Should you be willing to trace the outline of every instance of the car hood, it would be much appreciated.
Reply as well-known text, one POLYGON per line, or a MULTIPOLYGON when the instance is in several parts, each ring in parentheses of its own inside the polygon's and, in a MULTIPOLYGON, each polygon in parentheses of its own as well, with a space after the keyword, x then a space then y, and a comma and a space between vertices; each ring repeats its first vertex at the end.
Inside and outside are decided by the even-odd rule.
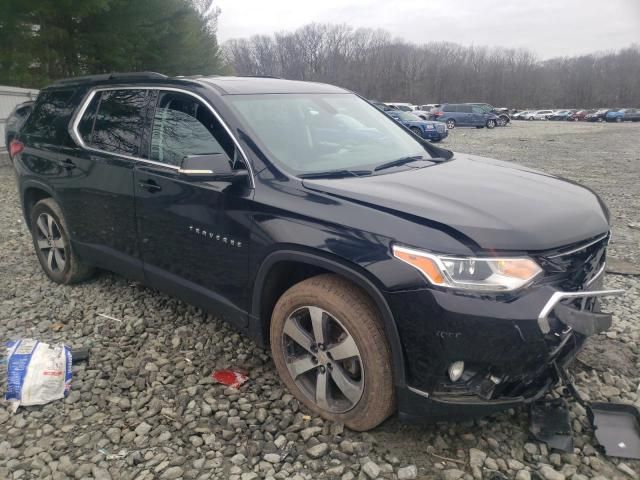
MULTIPOLYGON (((609 229, 608 216, 599 197, 587 188, 563 179, 505 162, 457 153, 453 160, 418 169, 405 169, 389 174, 337 179, 306 179, 303 183, 306 188, 332 195, 376 209, 406 216, 421 224, 427 224, 448 230, 455 229, 460 240, 472 247, 487 250, 538 251, 562 247, 605 233, 609 229)), ((429 239, 425 237, 425 245, 415 245, 428 248, 429 239)))

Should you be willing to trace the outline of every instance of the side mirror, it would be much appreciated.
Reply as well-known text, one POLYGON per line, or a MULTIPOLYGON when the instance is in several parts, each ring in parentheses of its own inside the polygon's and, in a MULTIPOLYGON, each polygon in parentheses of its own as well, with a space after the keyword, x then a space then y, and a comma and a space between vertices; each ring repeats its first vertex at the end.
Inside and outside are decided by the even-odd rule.
POLYGON ((179 168, 178 173, 185 177, 202 180, 205 179, 222 181, 226 181, 234 183, 248 176, 247 170, 233 170, 228 156, 224 153, 214 153, 216 154, 193 155, 185 156, 179 168))

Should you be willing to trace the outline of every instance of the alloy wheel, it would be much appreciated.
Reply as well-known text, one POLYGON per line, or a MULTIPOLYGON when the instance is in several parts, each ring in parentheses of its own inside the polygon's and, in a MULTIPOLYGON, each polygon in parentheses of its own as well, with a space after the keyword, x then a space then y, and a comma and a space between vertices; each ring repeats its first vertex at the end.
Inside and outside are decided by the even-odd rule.
POLYGON ((315 306, 304 306, 294 311, 285 321, 282 340, 286 366, 297 387, 320 408, 332 413, 343 413, 352 409, 360 400, 364 391, 365 374, 359 350, 352 336, 339 320, 323 309, 315 306))
POLYGON ((47 266, 51 272, 60 272, 64 270, 66 264, 67 254, 63 237, 59 226, 53 216, 47 213, 43 213, 38 216, 37 223, 37 245, 46 261, 47 266))
POLYGON ((455 127, 455 121, 453 120, 447 120, 446 123, 447 128, 450 129, 454 129, 455 127))

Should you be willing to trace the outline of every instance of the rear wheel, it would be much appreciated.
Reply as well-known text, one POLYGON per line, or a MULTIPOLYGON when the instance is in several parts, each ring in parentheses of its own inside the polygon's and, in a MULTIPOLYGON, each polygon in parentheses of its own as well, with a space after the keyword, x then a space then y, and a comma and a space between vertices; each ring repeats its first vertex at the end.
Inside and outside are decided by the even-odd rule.
POLYGON ((490 119, 486 121, 486 124, 487 128, 492 129, 496 127, 496 120, 490 119))
POLYGON ((620 117, 616 117, 616 120, 614 120, 618 123, 620 123, 624 120, 620 117))
POLYGON ((75 283, 89 278, 93 272, 92 268, 81 261, 75 253, 71 245, 67 227, 60 206, 51 198, 41 200, 35 204, 31 211, 31 229, 32 237, 37 256, 42 268, 49 278, 57 283, 64 284, 75 283))
POLYGON ((456 127, 456 123, 454 119, 449 119, 445 122, 448 129, 453 129, 456 127))
POLYGON ((353 430, 363 431, 375 427, 390 415, 394 408, 394 393, 391 368, 391 354, 377 310, 368 296, 356 286, 336 275, 327 274, 313 277, 291 287, 278 301, 273 311, 270 330, 270 339, 273 358, 278 372, 288 389, 308 408, 317 414, 329 420, 342 422, 353 430))

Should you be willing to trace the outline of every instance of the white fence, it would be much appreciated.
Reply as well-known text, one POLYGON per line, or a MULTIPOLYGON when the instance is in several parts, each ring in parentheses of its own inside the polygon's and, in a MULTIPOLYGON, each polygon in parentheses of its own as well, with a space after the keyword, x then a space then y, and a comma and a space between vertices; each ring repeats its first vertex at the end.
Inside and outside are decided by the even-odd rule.
POLYGON ((38 90, 28 89, 15 87, 3 86, 0 85, 0 152, 4 152, 6 150, 5 141, 5 125, 9 115, 16 105, 29 100, 35 99, 38 93, 38 90))

